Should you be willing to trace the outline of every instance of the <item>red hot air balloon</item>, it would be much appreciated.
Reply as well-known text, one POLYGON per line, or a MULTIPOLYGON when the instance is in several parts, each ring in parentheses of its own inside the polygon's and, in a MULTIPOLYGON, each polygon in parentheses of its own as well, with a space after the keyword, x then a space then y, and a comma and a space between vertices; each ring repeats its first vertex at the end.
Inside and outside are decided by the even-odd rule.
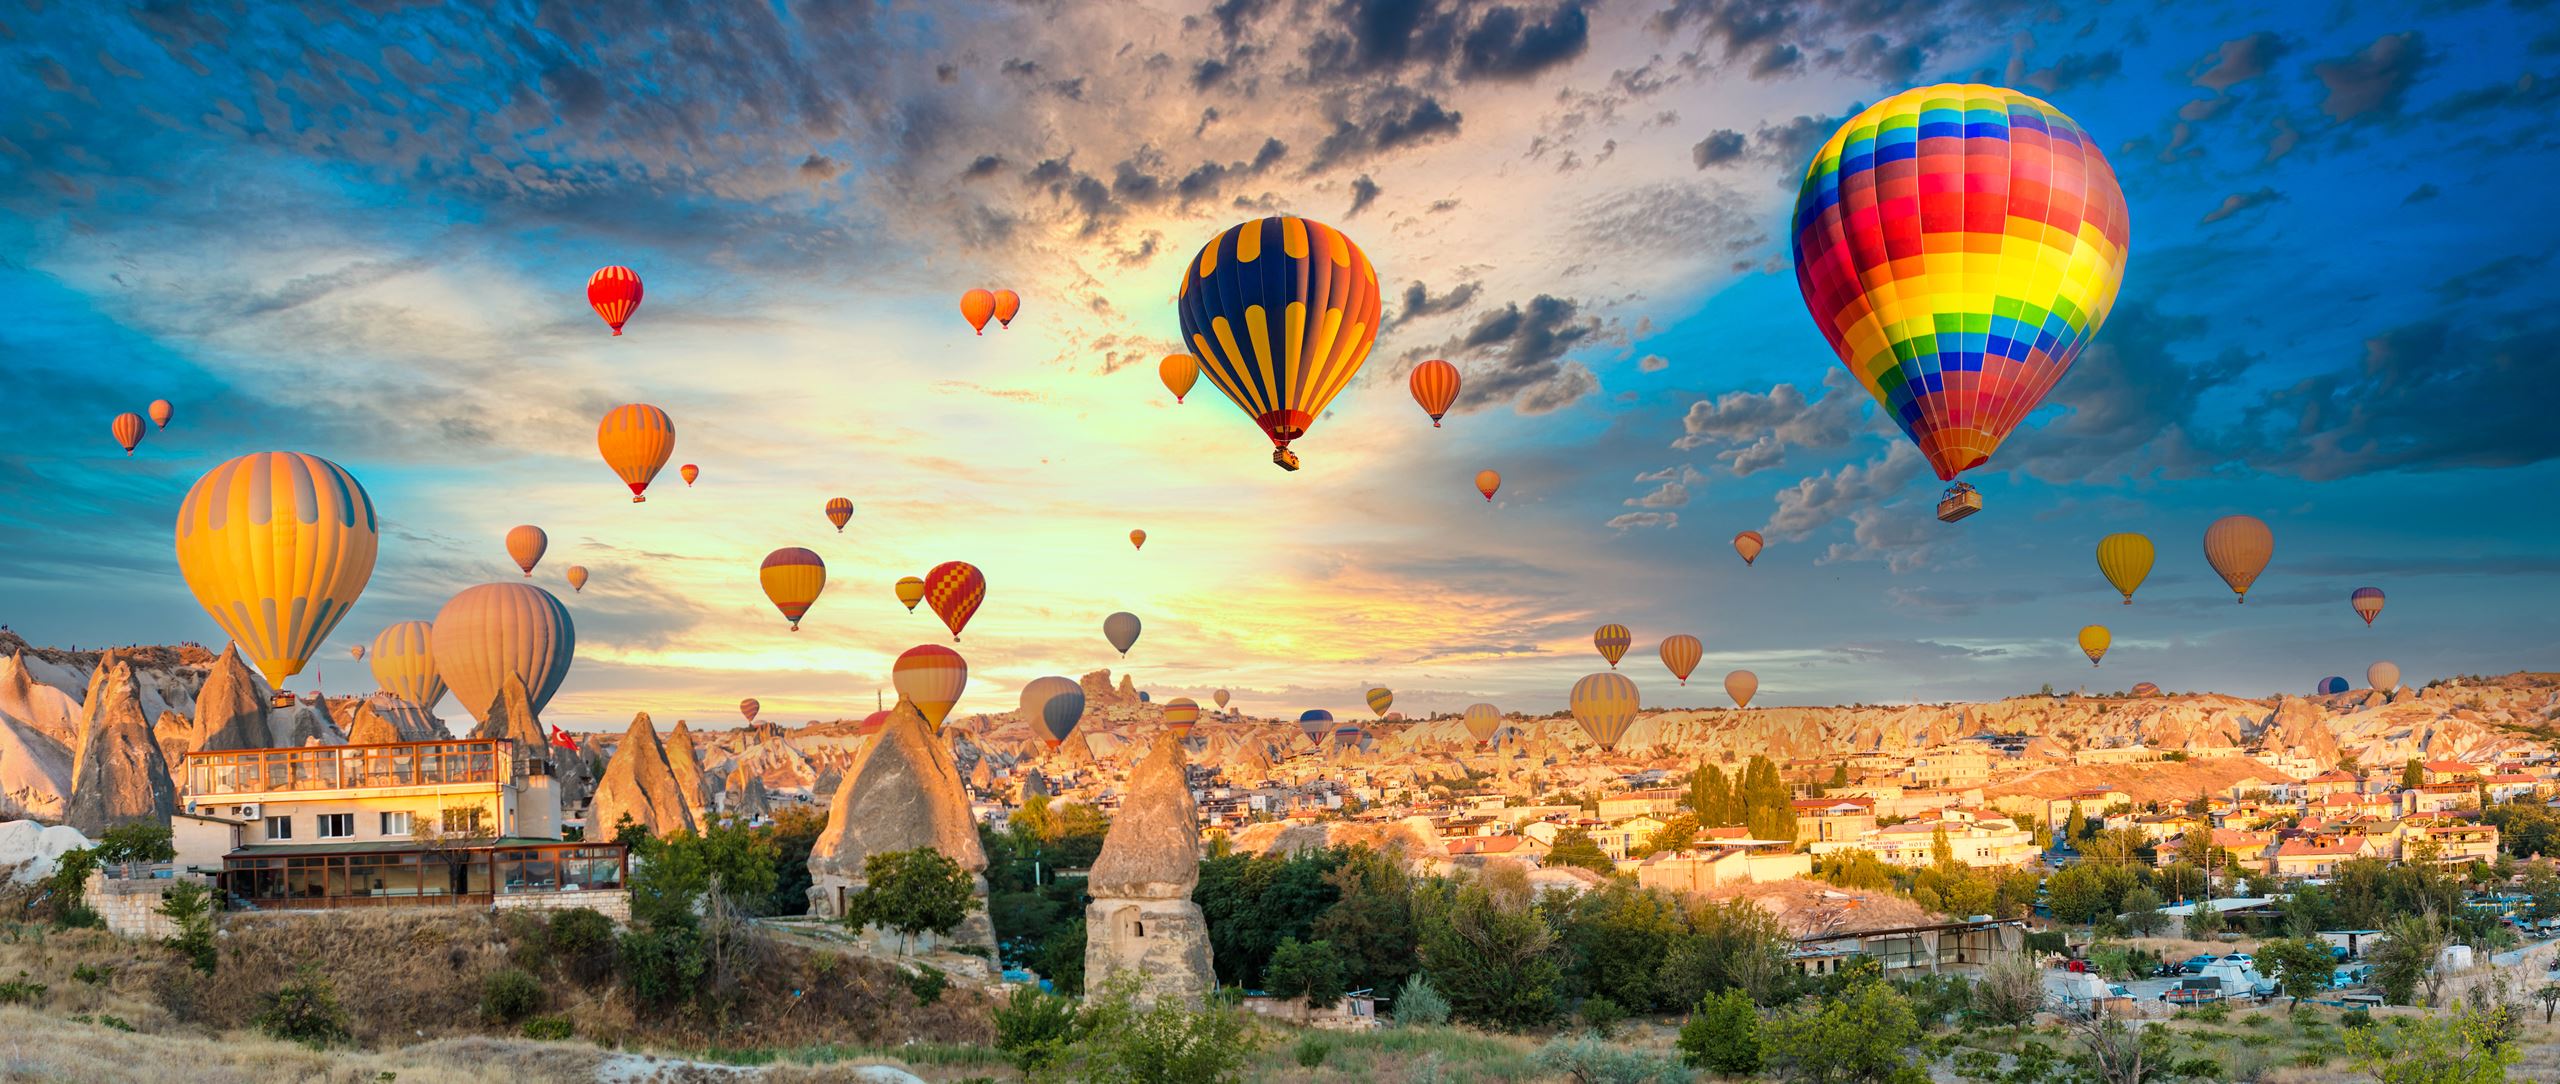
POLYGON ((1440 427, 1442 418, 1454 401, 1461 387, 1460 373, 1454 365, 1438 358, 1418 364, 1409 377, 1409 388, 1413 397, 1431 419, 1435 428, 1440 427))
POLYGON ((687 462, 680 467, 680 474, 686 485, 690 487, 694 484, 700 473, 698 466, 687 462))
POLYGON ((590 304, 611 329, 614 336, 621 336, 624 326, 642 300, 643 292, 642 282, 636 272, 626 266, 614 265, 599 269, 591 277, 586 290, 590 304))
POLYGON ((1015 291, 1008 289, 993 290, 993 314, 1001 328, 1009 328, 1010 321, 1018 314, 1021 306, 1021 299, 1015 291))
POLYGON ((987 582, 978 568, 965 562, 951 561, 936 566, 925 576, 926 600, 958 641, 962 631, 984 600, 987 582))

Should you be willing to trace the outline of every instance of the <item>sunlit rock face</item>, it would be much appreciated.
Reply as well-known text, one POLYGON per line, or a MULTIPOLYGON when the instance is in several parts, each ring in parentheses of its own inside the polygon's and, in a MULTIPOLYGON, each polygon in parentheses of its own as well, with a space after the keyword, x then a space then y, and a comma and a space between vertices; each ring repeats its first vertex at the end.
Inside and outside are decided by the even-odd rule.
POLYGON ((1116 971, 1135 974, 1145 1001, 1172 996, 1197 1005, 1215 984, 1205 917, 1190 896, 1197 883, 1201 850, 1196 807, 1185 780, 1182 744, 1169 732, 1160 736, 1147 758, 1131 773, 1128 792, 1088 878, 1088 893, 1086 972, 1089 988, 1109 980, 1116 971))

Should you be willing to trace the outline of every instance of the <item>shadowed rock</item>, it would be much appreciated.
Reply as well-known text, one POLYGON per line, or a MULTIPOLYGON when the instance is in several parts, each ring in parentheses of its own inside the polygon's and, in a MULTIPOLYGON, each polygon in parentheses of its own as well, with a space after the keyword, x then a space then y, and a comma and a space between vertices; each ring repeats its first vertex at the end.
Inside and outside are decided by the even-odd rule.
MULTIPOLYGON (((843 898, 867 884, 863 865, 871 855, 933 846, 971 874, 978 895, 986 893, 982 873, 987 864, 956 766, 913 705, 902 699, 836 790, 827 827, 814 844, 809 860, 812 913, 842 915, 843 898)), ((963 943, 993 944, 993 930, 979 908, 953 937, 963 943)))
POLYGON ((706 784, 695 741, 685 722, 680 720, 666 742, 668 762, 678 789, 688 807, 699 818, 710 810, 710 789, 706 784))
POLYGON ((482 714, 483 722, 470 733, 472 739, 505 739, 515 743, 518 757, 549 759, 550 742, 544 728, 531 709, 528 692, 520 676, 510 673, 503 681, 497 696, 482 714))
POLYGON ((78 741, 81 705, 66 691, 36 680, 29 670, 25 651, 21 649, 0 665, 0 716, 7 716, 59 746, 67 753, 78 741))
POLYGON ((263 681, 241 659, 236 645, 231 645, 218 657, 196 702, 196 713, 187 752, 238 750, 270 747, 273 738, 268 728, 269 692, 263 681))
POLYGON ((396 743, 403 740, 395 725, 376 712, 370 702, 360 702, 357 706, 349 727, 348 745, 367 745, 396 743))
POLYGON ((592 799, 589 832, 592 839, 612 839, 623 817, 659 836, 696 827, 695 821, 676 784, 664 748, 647 713, 639 713, 620 742, 592 799))
POLYGON ((63 820, 92 839, 118 825, 142 819, 167 824, 175 809, 175 794, 167 763, 140 706, 140 690, 129 664, 110 655, 103 656, 85 698, 81 742, 76 754, 63 820))

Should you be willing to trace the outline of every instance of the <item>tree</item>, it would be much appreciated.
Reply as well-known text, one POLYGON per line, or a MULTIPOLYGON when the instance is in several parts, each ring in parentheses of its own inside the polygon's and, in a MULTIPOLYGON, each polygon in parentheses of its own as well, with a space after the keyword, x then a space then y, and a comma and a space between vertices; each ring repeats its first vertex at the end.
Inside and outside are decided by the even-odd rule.
POLYGON ((99 860, 103 863, 154 863, 171 861, 175 856, 172 827, 150 820, 137 820, 114 826, 103 833, 95 848, 99 860))
POLYGON ((1777 1004, 1791 994, 1795 972, 1787 957, 1795 945, 1788 931, 1774 915, 1749 900, 1737 897, 1718 901, 1689 900, 1686 918, 1687 931, 1665 949, 1654 985, 1663 1004, 1694 1005, 1706 997, 1736 989, 1756 1004, 1777 1004))
POLYGON ((1657 978, 1668 948, 1688 932, 1677 903, 1665 894, 1621 880, 1616 880, 1574 899, 1565 915, 1565 942, 1575 960, 1574 974, 1581 990, 1604 993, 1614 1001, 1636 1011, 1647 1012, 1680 1005, 1657 998, 1657 978))
POLYGON ((1558 832, 1544 862, 1547 867, 1570 866, 1590 869, 1603 874, 1615 874, 1615 864, 1584 829, 1568 827, 1558 832))
POLYGON ((178 881, 165 891, 158 912, 170 919, 177 932, 163 942, 184 956, 195 969, 209 975, 216 971, 218 960, 211 890, 206 884, 196 881, 178 881))
POLYGON ((2406 916, 2392 921, 2384 929, 2386 940, 2370 954, 2374 980, 2391 1004, 2412 1004, 2421 985, 2427 988, 2426 1003, 2432 1004, 2444 978, 2433 967, 2449 938, 2440 920, 2432 914, 2406 916))
POLYGON ((1513 865, 1497 865, 1452 886, 1418 893, 1415 907, 1423 963, 1449 1001, 1456 1019, 1500 1030, 1517 1030, 1547 1022, 1558 1013, 1557 983, 1562 971, 1555 958, 1555 931, 1531 903, 1525 870, 1513 865))
POLYGON ((1347 989, 1391 990, 1416 969, 1415 936, 1412 908, 1413 879, 1400 847, 1384 850, 1353 846, 1344 850, 1342 863, 1323 878, 1336 889, 1340 897, 1316 919, 1310 930, 1312 937, 1330 943, 1341 958, 1347 989))
POLYGON ((1303 998, 1308 1010, 1332 1007, 1344 993, 1343 962, 1328 941, 1301 942, 1287 937, 1278 945, 1265 972, 1265 992, 1280 998, 1303 998))
POLYGON ((1920 1028, 1909 1000, 1886 983, 1872 979, 1859 981, 1838 996, 1772 1018, 1762 1029, 1763 1060, 1787 1079, 1815 1084, 1921 1084, 1930 1078, 1905 1052, 1920 1036, 1920 1028))
POLYGON ((2416 789, 2422 785, 2424 776, 2422 761, 2413 755, 2406 763, 2401 774, 2400 785, 2403 790, 2416 789))
POLYGON ((2131 1028, 2121 1019, 2103 1014, 2092 1014, 2069 1025, 2080 1047, 2066 1060, 2075 1073, 2062 1079, 2091 1084, 2176 1084, 2183 1081, 2212 1081, 2224 1079, 2214 1058, 2180 1058, 2173 1031, 2164 1027, 2131 1028))
POLYGON ((1700 827, 1694 815, 1684 813, 1675 815, 1660 829, 1637 845, 1635 853, 1640 857, 1668 851, 1683 851, 1694 845, 1700 827))
POLYGON ((1347 860, 1345 849, 1329 848, 1288 855, 1231 853, 1203 860, 1193 898, 1207 918, 1216 973, 1222 984, 1261 988, 1262 971, 1280 940, 1290 936, 1302 941, 1315 939, 1314 925, 1342 897, 1330 874, 1347 860))
POLYGON ((1703 762, 1691 778, 1688 803, 1699 824, 1708 827, 1720 827, 1740 822, 1735 814, 1731 790, 1726 777, 1720 766, 1703 762))
POLYGON ((660 839, 643 840, 635 850, 639 860, 630 880, 634 916, 654 923, 687 923, 699 909, 703 895, 716 882, 727 900, 743 908, 769 900, 779 880, 777 843, 769 833, 732 821, 715 822, 701 831, 680 830, 660 839))
POLYGON ((911 946, 913 937, 918 933, 948 934, 965 919, 973 903, 971 879, 958 863, 930 846, 908 850, 872 854, 864 864, 865 888, 846 898, 844 922, 857 931, 871 924, 902 934, 902 954, 911 946))
POLYGON ((1760 1015, 1749 997, 1738 990, 1727 990, 1702 1000, 1679 1031, 1677 1042, 1684 1063, 1694 1068, 1730 1075, 1756 1074, 1761 1068, 1760 1015))
POLYGON ((2560 1007, 2560 983, 2547 983, 2535 990, 2532 996, 2544 1006, 2546 1015, 2546 1024, 2552 1023, 2555 1007, 2560 1007))
POLYGON ((2382 1084, 2494 1084, 2508 1080, 2507 1069, 2522 1057, 2515 1043, 2503 1040, 2497 1024, 2466 1007, 2456 1012, 2395 1018, 2389 1027, 2375 1026, 2349 1029, 2344 1038, 2350 1062, 2382 1084))
POLYGON ((2089 823, 2080 803, 2074 800, 2064 826, 2064 842, 2075 843, 2089 833, 2089 823))
POLYGON ((1829 786, 1834 787, 1847 786, 1850 781, 1846 761, 1836 762, 1829 781, 1829 786))
POLYGON ((1237 1081, 1259 1040, 1257 1030, 1231 1004, 1215 1003, 1195 1010, 1176 998, 1157 999, 1152 1006, 1141 1006, 1137 996, 1142 982, 1134 974, 1118 974, 1088 1002, 1075 1021, 1076 1040, 1056 1055, 1066 1079, 1099 1084, 1171 1084, 1175 1082, 1215 1084, 1237 1081))
POLYGON ((2147 886, 2137 886, 2128 892, 2120 903, 2124 909, 2122 921, 2127 931, 2138 936, 2149 936, 2157 932, 2166 922, 2166 917, 2159 912, 2163 902, 2157 893, 2147 886))
POLYGON ((2042 970, 2031 956, 2024 953, 2010 953, 2000 957, 1987 966, 1970 991, 1972 1009, 1983 1021, 2000 1026, 2011 1026, 2028 1022, 2044 1006, 2045 997, 2042 970))
POLYGON ((2257 969, 2269 976, 2297 1007, 2304 998, 2320 993, 2329 987, 2335 972, 2334 958, 2325 943, 2310 939, 2289 938, 2266 941, 2258 947, 2255 954, 2257 969))

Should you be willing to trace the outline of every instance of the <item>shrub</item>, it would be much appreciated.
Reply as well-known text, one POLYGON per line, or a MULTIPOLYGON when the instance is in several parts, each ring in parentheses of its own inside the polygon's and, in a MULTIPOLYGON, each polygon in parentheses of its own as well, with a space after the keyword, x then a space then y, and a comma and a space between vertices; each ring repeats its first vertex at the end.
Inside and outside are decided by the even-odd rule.
POLYGON ((1052 1063, 1080 1036, 1075 1002, 1028 985, 1015 987, 1005 1000, 993 1008, 992 1017, 996 1032, 996 1047, 1010 1058, 1016 1067, 1027 1072, 1052 1063))
POLYGON ((171 920, 177 932, 163 942, 184 956, 195 969, 206 974, 215 973, 218 963, 212 895, 209 886, 199 882, 183 881, 174 884, 164 892, 158 912, 171 920))
POLYGON ((1691 1075, 1678 1064, 1658 1054, 1614 1046, 1598 1036, 1588 1034, 1552 1039, 1537 1051, 1538 1067, 1556 1073, 1578 1084, 1686 1084, 1691 1075))
POLYGON ((165 862, 175 858, 172 827, 149 820, 136 820, 108 829, 94 848, 97 859, 103 862, 165 862))
POLYGON ((1333 1043, 1319 1036, 1310 1035, 1301 1039, 1296 1045, 1293 1052, 1294 1059, 1300 1067, 1313 1069, 1322 1066, 1332 1051, 1333 1043))
POLYGON ((1079 1038, 1064 1059, 1073 1063, 1072 1079, 1108 1084, 1151 1084, 1160 1080, 1219 1084, 1237 1080, 1258 1041, 1258 1034, 1244 1014, 1224 999, 1195 1010, 1176 998, 1162 998, 1149 1008, 1136 1004, 1138 981, 1125 973, 1114 978, 1078 1015, 1079 1038))
POLYGON ((543 986, 533 974, 519 968, 509 967, 493 973, 483 981, 480 1010, 484 1019, 494 1023, 512 1024, 529 1016, 541 1009, 545 998, 543 986))
POLYGON ((31 981, 22 969, 15 980, 0 983, 0 1004, 33 1004, 44 995, 49 988, 47 984, 31 981))
POLYGON ((537 1040, 556 1041, 570 1039, 574 1033, 574 1025, 567 1016, 542 1016, 531 1018, 524 1022, 521 1030, 524 1037, 537 1040))
POLYGON ((919 1006, 931 1006, 938 1002, 948 985, 947 974, 940 969, 928 964, 920 964, 918 970, 908 975, 906 981, 909 989, 919 1006))
POLYGON ((623 980, 642 1006, 665 1009, 689 998, 696 989, 708 964, 697 933, 688 927, 676 926, 670 928, 625 933, 617 942, 623 980))
POLYGON ((1422 973, 1410 975, 1392 1001, 1393 1018, 1400 1025, 1438 1025, 1447 1023, 1451 1012, 1450 1004, 1429 982, 1422 973))
POLYGON ((568 975, 582 983, 593 984, 608 975, 615 953, 615 929, 612 919, 590 908, 574 908, 552 913, 544 938, 549 954, 568 975))
POLYGON ((1757 1073, 1761 1067, 1760 1018, 1750 998, 1737 989, 1714 994, 1702 1001, 1680 1030, 1676 1044, 1686 1065, 1725 1074, 1742 1075, 1757 1073))
POLYGON ((1594 1034, 1604 1039, 1613 1037, 1617 1028, 1628 1016, 1627 1010, 1607 995, 1595 994, 1584 999, 1580 1009, 1580 1015, 1585 1026, 1594 1034))
POLYGON ((1981 981, 1973 985, 1971 991, 1972 1009, 1988 1024, 2010 1026, 2028 1022, 2043 1005, 2045 994, 2042 976, 2032 957, 2022 954, 2011 954, 1996 960, 1984 970, 1981 981))
POLYGON ((2068 952, 2068 938, 2061 930, 2044 930, 2029 932, 2025 939, 2024 947, 2030 953, 2064 954, 2068 952))
POLYGON ((100 968, 93 965, 83 963, 75 966, 71 976, 77 981, 90 985, 99 985, 111 978, 113 972, 111 968, 100 968))
POLYGON ((267 1005, 252 1021, 255 1028, 272 1037, 299 1043, 317 1049, 350 1041, 351 1035, 347 1014, 337 1001, 332 985, 315 970, 306 969, 300 981, 283 985, 271 995, 267 1005))
POLYGON ((932 847, 874 854, 865 859, 866 888, 846 898, 844 921, 856 931, 872 924, 900 934, 909 943, 917 933, 948 934, 965 919, 974 902, 970 877, 955 861, 932 847))
POLYGON ((2193 1019, 2209 1024, 2222 1024, 2230 1017, 2231 1008, 2228 1002, 2214 1001, 2181 1009, 2177 1014, 2179 1017, 2193 1019))
POLYGON ((2348 1010, 2342 1013, 2338 1021, 2341 1026, 2350 1029, 2370 1028, 2374 1023, 2374 1019, 2368 1010, 2360 1008, 2348 1010))
POLYGON ((84 1013, 71 1016, 73 1021, 85 1024, 92 1024, 114 1030, 131 1033, 137 1030, 129 1021, 111 1014, 100 1014, 94 1015, 84 1013))

